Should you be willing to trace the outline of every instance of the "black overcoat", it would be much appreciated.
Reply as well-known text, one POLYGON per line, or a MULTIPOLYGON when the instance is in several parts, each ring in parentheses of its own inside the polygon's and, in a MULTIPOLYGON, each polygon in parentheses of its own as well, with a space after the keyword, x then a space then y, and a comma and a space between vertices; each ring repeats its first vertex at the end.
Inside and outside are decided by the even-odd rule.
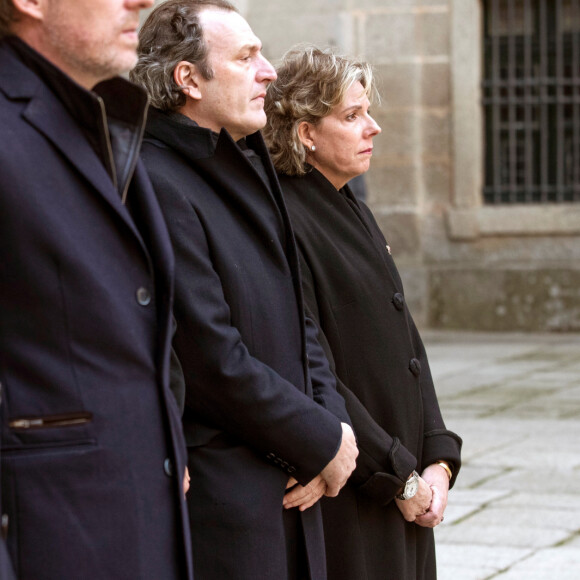
POLYGON ((455 476, 460 466, 460 438, 446 429, 442 419, 424 347, 405 303, 402 283, 384 238, 369 209, 355 198, 347 187, 337 191, 318 170, 313 169, 304 177, 281 176, 280 180, 294 228, 301 258, 306 304, 321 327, 339 380, 339 390, 343 395, 357 435, 360 452, 356 469, 337 499, 323 499, 323 509, 329 580, 424 580, 436 578, 433 530, 406 523, 392 498, 414 468, 419 472, 437 459, 446 459, 452 464, 455 476))
MULTIPOLYGON (((340 417, 346 421, 344 402, 337 393, 323 353, 311 337, 312 325, 305 327, 296 248, 277 180, 260 134, 249 136, 246 143, 261 156, 270 187, 225 130, 218 136, 173 115, 151 111, 142 154, 167 220, 176 256, 175 316, 178 324, 174 345, 184 371, 186 387, 184 422, 192 481, 188 498, 194 557, 194 571, 197 579, 241 579, 280 580, 286 578, 287 561, 282 502, 289 474, 304 484, 320 472, 336 452, 341 436, 340 417)), ((321 518, 318 505, 302 514, 311 579, 325 579, 321 518)), ((297 549, 299 537, 294 532, 289 539, 290 551, 297 549)), ((294 527, 299 525, 296 509, 284 517, 295 518, 294 527)))
MULTIPOLYGON (((29 580, 60 580, 77 577, 89 580, 168 579, 189 578, 190 546, 187 513, 181 483, 186 455, 178 408, 169 387, 169 354, 171 339, 172 282, 174 263, 170 240, 153 190, 142 166, 120 177, 130 181, 126 202, 134 208, 132 216, 87 137, 88 127, 94 127, 101 108, 96 97, 84 99, 96 107, 82 129, 41 77, 23 63, 6 41, 0 43, 0 379, 3 394, 0 409, 1 455, 1 510, 7 517, 7 546, 18 578, 29 580)), ((100 85, 107 111, 118 110, 119 118, 144 117, 145 93, 120 78, 100 85), (129 115, 126 102, 139 109, 129 115)), ((125 130, 134 131, 137 147, 141 130, 128 124, 125 130)))

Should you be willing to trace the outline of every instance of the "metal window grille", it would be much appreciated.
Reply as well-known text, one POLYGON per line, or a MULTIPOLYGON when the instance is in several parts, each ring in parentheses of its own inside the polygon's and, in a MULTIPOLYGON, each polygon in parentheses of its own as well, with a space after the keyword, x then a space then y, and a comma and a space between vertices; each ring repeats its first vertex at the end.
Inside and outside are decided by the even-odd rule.
POLYGON ((580 202, 580 0, 484 0, 484 79, 482 84, 486 147, 484 201, 489 204, 580 202))

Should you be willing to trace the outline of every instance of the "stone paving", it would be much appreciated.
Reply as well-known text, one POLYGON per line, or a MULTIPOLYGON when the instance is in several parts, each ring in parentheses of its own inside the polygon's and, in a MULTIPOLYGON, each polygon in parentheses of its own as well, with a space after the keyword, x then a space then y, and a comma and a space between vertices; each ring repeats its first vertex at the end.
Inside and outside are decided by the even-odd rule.
POLYGON ((438 580, 580 580, 580 334, 492 334, 427 331, 423 333, 441 406, 448 427, 463 436, 463 467, 455 487, 451 492, 444 522, 436 529, 438 580))

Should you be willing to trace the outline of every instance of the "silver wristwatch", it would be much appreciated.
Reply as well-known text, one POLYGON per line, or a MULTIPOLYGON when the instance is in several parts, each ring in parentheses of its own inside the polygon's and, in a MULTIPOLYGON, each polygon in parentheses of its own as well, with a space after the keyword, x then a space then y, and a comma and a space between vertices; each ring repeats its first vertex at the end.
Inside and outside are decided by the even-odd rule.
POLYGON ((414 470, 406 483, 402 493, 397 495, 396 498, 400 500, 406 500, 410 499, 415 496, 418 490, 419 484, 419 474, 414 470))

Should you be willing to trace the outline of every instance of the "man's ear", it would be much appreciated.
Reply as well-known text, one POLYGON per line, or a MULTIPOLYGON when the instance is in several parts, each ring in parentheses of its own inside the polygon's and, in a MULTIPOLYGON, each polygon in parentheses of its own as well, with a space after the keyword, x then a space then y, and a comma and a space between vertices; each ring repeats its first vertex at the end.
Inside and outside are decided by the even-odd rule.
POLYGON ((173 77, 175 82, 186 96, 195 100, 201 100, 202 96, 199 82, 200 76, 196 66, 188 61, 180 61, 174 70, 173 77))
POLYGON ((17 14, 24 15, 34 19, 35 20, 43 20, 44 18, 46 7, 46 0, 11 0, 13 4, 17 14))
POLYGON ((304 146, 308 151, 312 151, 312 146, 315 144, 314 139, 314 133, 312 124, 304 121, 299 124, 297 131, 299 138, 304 146))

